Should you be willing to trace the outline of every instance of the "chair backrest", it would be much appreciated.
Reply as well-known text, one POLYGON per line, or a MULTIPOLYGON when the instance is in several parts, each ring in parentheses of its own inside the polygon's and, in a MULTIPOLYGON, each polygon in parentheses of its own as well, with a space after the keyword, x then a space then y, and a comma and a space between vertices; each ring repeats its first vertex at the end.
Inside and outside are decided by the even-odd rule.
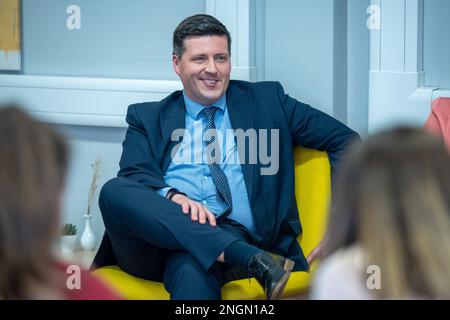
POLYGON ((295 175, 295 194, 299 211, 299 215, 302 226, 302 234, 298 237, 298 241, 305 255, 309 254, 317 245, 323 239, 327 223, 331 190, 331 180, 329 159, 327 153, 316 150, 301 148, 296 148, 294 155, 295 175))
POLYGON ((443 139, 448 149, 450 150, 450 98, 441 97, 434 100, 432 104, 432 111, 425 123, 424 128, 428 131, 437 136, 443 139))

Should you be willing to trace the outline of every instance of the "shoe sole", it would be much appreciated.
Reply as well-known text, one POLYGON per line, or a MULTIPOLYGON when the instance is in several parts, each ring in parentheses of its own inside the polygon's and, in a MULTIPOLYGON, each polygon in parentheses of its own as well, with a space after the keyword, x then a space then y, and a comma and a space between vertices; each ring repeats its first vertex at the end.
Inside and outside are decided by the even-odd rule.
POLYGON ((289 279, 292 270, 295 264, 295 262, 289 259, 285 259, 284 269, 286 272, 279 281, 273 291, 269 299, 270 300, 278 300, 282 295, 289 279))

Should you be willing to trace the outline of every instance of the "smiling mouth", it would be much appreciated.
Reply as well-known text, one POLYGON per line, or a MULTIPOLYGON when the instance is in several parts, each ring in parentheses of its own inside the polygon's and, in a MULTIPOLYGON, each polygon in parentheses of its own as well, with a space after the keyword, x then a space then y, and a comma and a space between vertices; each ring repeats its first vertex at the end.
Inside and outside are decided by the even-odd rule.
POLYGON ((206 85, 204 86, 210 87, 214 87, 219 81, 220 80, 212 79, 199 79, 206 85))

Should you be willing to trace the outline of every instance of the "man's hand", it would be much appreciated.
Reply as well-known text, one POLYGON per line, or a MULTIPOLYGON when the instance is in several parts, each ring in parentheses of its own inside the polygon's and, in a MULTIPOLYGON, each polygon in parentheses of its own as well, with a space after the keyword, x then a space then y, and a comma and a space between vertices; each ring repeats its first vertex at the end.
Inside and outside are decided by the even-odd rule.
POLYGON ((322 240, 310 253, 307 257, 307 261, 310 266, 315 259, 321 257, 323 249, 324 244, 324 240, 322 240))
POLYGON ((208 220, 211 226, 216 226, 216 219, 214 214, 212 213, 205 207, 201 204, 188 198, 188 197, 181 194, 175 194, 171 200, 180 205, 181 205, 183 213, 187 214, 191 213, 191 220, 195 221, 199 221, 199 223, 204 224, 206 223, 206 220, 208 220))

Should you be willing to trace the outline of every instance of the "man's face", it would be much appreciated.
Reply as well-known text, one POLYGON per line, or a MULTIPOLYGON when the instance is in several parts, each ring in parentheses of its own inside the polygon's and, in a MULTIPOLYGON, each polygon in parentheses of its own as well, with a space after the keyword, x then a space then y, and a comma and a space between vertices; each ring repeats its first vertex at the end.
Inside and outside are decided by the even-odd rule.
POLYGON ((212 36, 195 36, 184 38, 184 46, 185 50, 181 59, 173 54, 173 66, 174 70, 181 79, 185 93, 189 98, 203 105, 211 105, 224 95, 228 87, 229 83, 231 67, 227 36, 210 35, 212 36))

